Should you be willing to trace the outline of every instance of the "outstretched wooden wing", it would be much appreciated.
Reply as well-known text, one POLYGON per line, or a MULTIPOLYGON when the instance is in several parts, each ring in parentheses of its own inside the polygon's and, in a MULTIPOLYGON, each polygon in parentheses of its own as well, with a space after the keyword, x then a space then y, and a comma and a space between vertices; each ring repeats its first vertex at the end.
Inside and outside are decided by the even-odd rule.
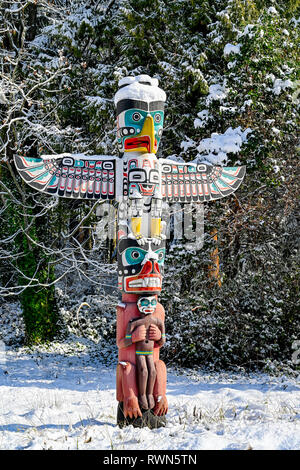
POLYGON ((53 156, 44 156, 40 158, 26 157, 16 155, 14 159, 16 167, 24 181, 34 189, 48 194, 71 198, 106 199, 112 199, 116 197, 116 157, 99 155, 89 156, 78 154, 65 154, 67 153, 53 156))
POLYGON ((234 192, 240 185, 245 175, 246 167, 230 167, 212 166, 204 164, 184 163, 180 163, 165 159, 159 159, 161 170, 161 177, 162 181, 161 190, 163 199, 172 202, 180 202, 185 203, 194 201, 197 202, 202 202, 214 200, 227 196, 234 192))

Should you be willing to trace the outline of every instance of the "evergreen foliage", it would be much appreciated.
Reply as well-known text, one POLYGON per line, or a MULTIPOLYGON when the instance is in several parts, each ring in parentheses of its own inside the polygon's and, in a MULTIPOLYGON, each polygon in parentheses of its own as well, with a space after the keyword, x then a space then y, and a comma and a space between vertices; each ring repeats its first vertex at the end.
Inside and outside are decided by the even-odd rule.
MULTIPOLYGON (((53 292, 55 279, 73 271, 73 282, 87 282, 87 290, 99 281, 97 272, 111 274, 116 267, 108 267, 113 248, 95 238, 95 226, 99 220, 92 204, 63 201, 56 202, 36 195, 20 181, 11 161, 15 152, 37 153, 74 152, 116 154, 114 95, 119 79, 125 76, 145 73, 158 78, 167 95, 166 121, 159 156, 217 164, 244 164, 248 167, 245 180, 235 196, 205 206, 205 237, 203 249, 195 252, 182 240, 169 244, 162 300, 166 308, 168 340, 163 352, 166 360, 188 365, 212 365, 220 367, 265 365, 269 361, 291 361, 293 342, 300 337, 298 306, 299 286, 299 190, 298 178, 299 46, 299 1, 243 0, 173 0, 109 0, 102 2, 67 1, 35 2, 2 2, 0 18, 5 27, 1 34, 0 143, 3 157, 1 165, 1 197, 2 203, 0 233, 3 247, 0 260, 2 295, 20 293, 29 336, 33 340, 54 337, 57 313, 53 292), (211 253, 217 242, 220 260, 221 288, 208 274, 212 262, 211 253), (218 242, 210 235, 217 229, 218 242)), ((104 340, 114 342, 114 330, 109 328, 104 340)))

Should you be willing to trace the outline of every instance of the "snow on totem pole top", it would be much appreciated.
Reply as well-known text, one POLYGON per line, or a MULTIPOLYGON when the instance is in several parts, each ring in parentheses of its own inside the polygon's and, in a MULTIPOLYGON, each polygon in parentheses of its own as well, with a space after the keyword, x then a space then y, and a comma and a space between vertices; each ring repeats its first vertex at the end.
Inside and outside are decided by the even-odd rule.
POLYGON ((144 74, 133 77, 125 77, 121 79, 118 83, 120 88, 115 95, 114 100, 115 106, 117 106, 117 103, 125 99, 140 100, 145 102, 158 101, 166 102, 166 94, 162 89, 158 87, 158 79, 149 77, 149 76, 144 74))

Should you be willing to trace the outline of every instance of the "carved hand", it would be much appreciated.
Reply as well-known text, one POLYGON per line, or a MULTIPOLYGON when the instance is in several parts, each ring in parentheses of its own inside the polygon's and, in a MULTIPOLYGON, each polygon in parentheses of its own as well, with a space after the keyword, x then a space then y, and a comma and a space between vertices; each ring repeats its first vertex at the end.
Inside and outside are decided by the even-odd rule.
POLYGON ((152 324, 151 324, 149 328, 149 339, 153 341, 159 341, 161 338, 161 332, 159 328, 156 325, 152 324))
POLYGON ((125 417, 129 416, 129 418, 137 418, 138 416, 142 416, 142 414, 139 406, 137 397, 135 396, 131 396, 133 397, 129 397, 124 400, 124 410, 123 408, 124 415, 125 417))
POLYGON ((132 334, 132 343, 145 340, 146 336, 146 329, 145 325, 142 325, 137 328, 136 329, 132 334))
POLYGON ((154 414, 158 416, 161 416, 167 413, 168 409, 168 404, 167 399, 165 395, 161 396, 156 399, 156 404, 154 410, 154 414))

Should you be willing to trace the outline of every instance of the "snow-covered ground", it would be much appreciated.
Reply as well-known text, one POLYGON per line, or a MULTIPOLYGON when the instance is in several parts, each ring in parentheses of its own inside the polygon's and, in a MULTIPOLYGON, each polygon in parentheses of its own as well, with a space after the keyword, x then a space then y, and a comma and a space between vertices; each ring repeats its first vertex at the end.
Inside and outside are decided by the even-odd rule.
POLYGON ((103 449, 112 450, 149 449, 153 450, 248 449, 300 449, 300 378, 277 377, 264 374, 218 373, 211 374, 201 371, 168 369, 168 391, 169 409, 167 426, 156 430, 136 429, 131 426, 120 430, 116 425, 115 367, 103 365, 88 352, 71 354, 62 348, 46 352, 6 349, 0 350, 0 449, 103 449))

